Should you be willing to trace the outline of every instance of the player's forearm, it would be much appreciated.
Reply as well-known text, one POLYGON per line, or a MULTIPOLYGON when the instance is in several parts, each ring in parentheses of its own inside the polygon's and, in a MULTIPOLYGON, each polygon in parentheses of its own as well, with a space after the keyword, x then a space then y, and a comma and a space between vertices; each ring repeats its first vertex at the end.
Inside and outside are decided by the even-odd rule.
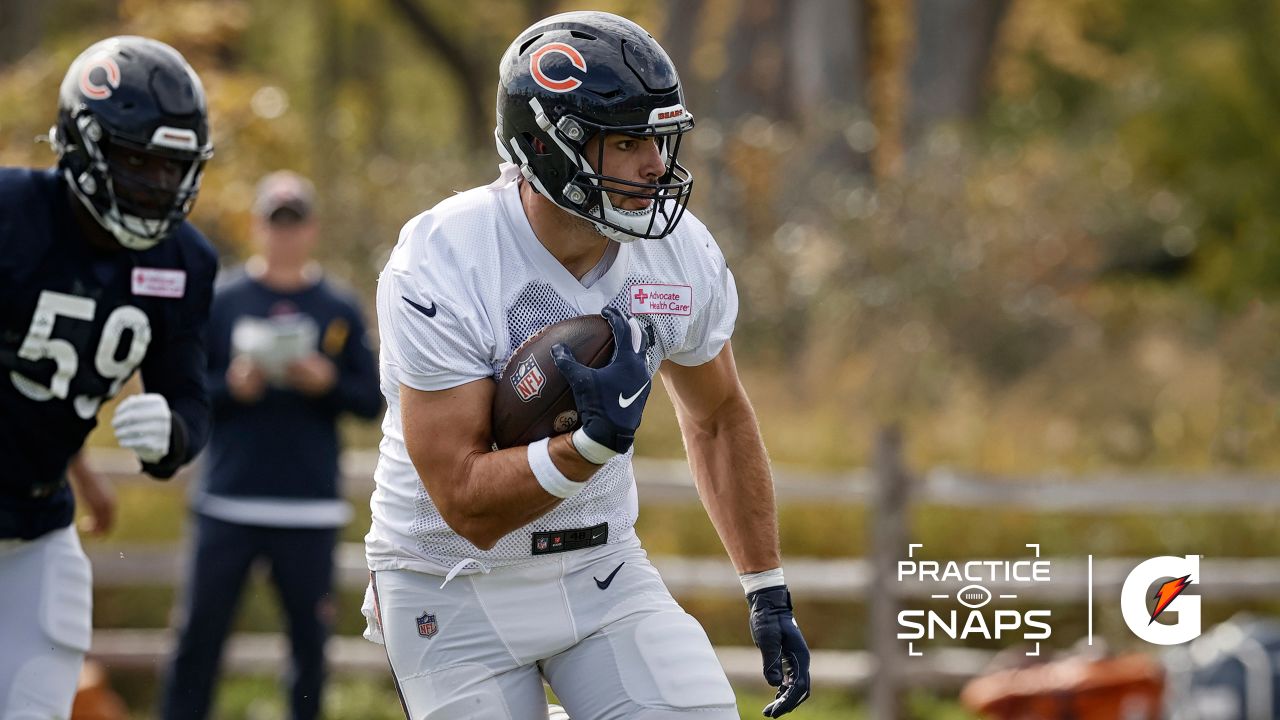
MULTIPOLYGON (((529 465, 526 448, 522 446, 493 452, 473 452, 463 464, 458 478, 447 487, 433 488, 433 483, 427 480, 427 488, 434 500, 439 495, 437 505, 446 521, 455 532, 482 549, 488 549, 504 536, 530 523, 554 509, 562 499, 548 493, 534 475, 529 465)), ((600 468, 583 460, 573 448, 566 434, 551 440, 548 451, 557 468, 571 480, 584 483, 600 468)))
POLYGON ((766 453, 752 409, 744 396, 732 400, 716 415, 699 424, 684 422, 682 426, 691 468, 703 503, 738 573, 758 572, 781 566, 773 483, 766 453))
POLYGON ((83 497, 89 485, 98 481, 98 477, 88 466, 83 450, 74 455, 68 463, 66 474, 68 480, 77 496, 83 497))

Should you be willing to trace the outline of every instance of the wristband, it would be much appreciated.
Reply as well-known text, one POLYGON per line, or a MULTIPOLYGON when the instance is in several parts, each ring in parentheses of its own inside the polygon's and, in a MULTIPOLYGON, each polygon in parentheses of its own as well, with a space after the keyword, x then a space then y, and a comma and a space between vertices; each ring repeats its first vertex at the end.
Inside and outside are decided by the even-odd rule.
POLYGON ((589 437, 582 428, 578 428, 571 436, 571 440, 574 447, 583 458, 596 465, 602 465, 609 460, 619 454, 615 451, 589 437))
POLYGON ((783 571, 781 567, 773 569, 755 573, 740 574, 739 578, 746 595, 763 589, 785 585, 783 571))
POLYGON ((545 491, 554 496, 562 499, 572 497, 581 491, 587 483, 574 481, 566 477, 556 466, 549 455, 549 437, 527 445, 527 455, 529 466, 538 482, 545 491))

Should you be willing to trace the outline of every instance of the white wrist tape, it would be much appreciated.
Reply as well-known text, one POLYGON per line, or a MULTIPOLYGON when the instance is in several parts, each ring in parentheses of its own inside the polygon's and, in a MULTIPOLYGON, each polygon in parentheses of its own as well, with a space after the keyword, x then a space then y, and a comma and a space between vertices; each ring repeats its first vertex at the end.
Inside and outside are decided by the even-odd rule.
POLYGON ((579 428, 571 435, 571 440, 575 448, 584 459, 596 465, 601 465, 619 454, 615 451, 595 441, 586 434, 583 428, 579 428))
POLYGON ((556 467, 549 454, 549 437, 528 445, 527 456, 529 465, 535 477, 543 489, 552 495, 561 498, 569 498, 577 494, 585 487, 586 483, 573 481, 567 477, 556 467))
POLYGON ((767 588, 780 586, 785 584, 782 567, 755 573, 740 574, 739 578, 746 594, 767 588))

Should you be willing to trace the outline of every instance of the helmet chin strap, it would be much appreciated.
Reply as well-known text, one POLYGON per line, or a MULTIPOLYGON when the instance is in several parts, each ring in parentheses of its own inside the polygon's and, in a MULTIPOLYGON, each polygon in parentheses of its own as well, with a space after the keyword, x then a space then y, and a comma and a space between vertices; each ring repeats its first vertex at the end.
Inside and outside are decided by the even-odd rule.
POLYGON ((627 244, 633 242, 636 238, 628 234, 602 224, 597 222, 592 222, 591 225, 599 234, 609 240, 622 244, 627 244))
POLYGON ((614 207, 606 190, 602 190, 600 194, 601 202, 600 215, 612 222, 636 233, 636 236, 593 220, 594 227, 605 237, 621 243, 629 243, 639 239, 639 235, 646 233, 651 230, 654 220, 654 214, 658 212, 664 202, 671 201, 655 198, 648 207, 642 210, 627 210, 614 207))
POLYGON ((119 244, 129 250, 140 251, 149 249, 160 242, 160 238, 151 238, 140 236, 131 232, 119 222, 109 216, 105 216, 97 210, 91 198, 84 192, 76 178, 72 176, 70 169, 64 169, 63 174, 73 193, 93 219, 105 230, 112 235, 119 244))
MULTIPOLYGON (((113 179, 105 158, 94 137, 101 132, 91 116, 85 115, 77 119, 81 140, 91 167, 98 177, 87 170, 74 177, 70 168, 65 168, 63 173, 73 192, 100 227, 110 233, 121 246, 129 250, 144 251, 156 246, 167 237, 174 224, 172 213, 167 217, 158 219, 142 217, 122 211, 115 193, 113 179), (104 210, 99 210, 91 198, 101 192, 110 205, 104 210)), ((198 183, 200 165, 198 161, 192 161, 180 185, 179 191, 185 195, 198 183)), ((66 151, 66 147, 54 126, 50 136, 60 157, 66 151)), ((190 196, 185 202, 190 203, 190 196)))
MULTIPOLYGON (((530 165, 529 159, 515 140, 511 138, 509 147, 503 142, 500 133, 495 129, 495 138, 498 151, 502 159, 518 166, 522 177, 538 192, 563 211, 575 217, 586 221, 604 238, 622 244, 628 244, 640 238, 621 229, 612 227, 600 220, 607 218, 615 224, 640 233, 650 229, 652 215, 664 201, 656 198, 646 210, 629 211, 615 208, 603 187, 600 192, 601 204, 597 218, 589 211, 584 211, 565 202, 548 191, 530 165)), ((531 99, 530 104, 540 125, 567 156, 576 157, 580 168, 588 173, 594 171, 582 156, 562 142, 554 131, 536 99, 531 99)))

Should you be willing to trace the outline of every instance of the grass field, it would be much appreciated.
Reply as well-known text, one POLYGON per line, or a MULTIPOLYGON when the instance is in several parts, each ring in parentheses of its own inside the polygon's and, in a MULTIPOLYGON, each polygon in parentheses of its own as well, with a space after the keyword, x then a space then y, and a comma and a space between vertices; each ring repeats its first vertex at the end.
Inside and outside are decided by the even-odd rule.
MULTIPOLYGON (((333 720, 403 720, 403 714, 389 676, 382 678, 336 678, 330 683, 325 703, 327 717, 333 720)), ((284 694, 274 678, 238 676, 223 681, 219 690, 216 713, 212 720, 285 720, 288 716, 284 694)), ((866 716, 863 698, 839 691, 820 689, 792 716, 798 720, 857 720, 866 716)), ((916 693, 908 699, 912 717, 933 720, 971 720, 975 717, 967 713, 953 701, 916 693)), ((118 689, 130 695, 143 694, 139 697, 131 697, 132 720, 149 720, 155 716, 146 694, 152 684, 144 677, 138 675, 118 689)), ((774 697, 756 688, 738 688, 739 715, 743 718, 762 717, 760 711, 774 697)))

